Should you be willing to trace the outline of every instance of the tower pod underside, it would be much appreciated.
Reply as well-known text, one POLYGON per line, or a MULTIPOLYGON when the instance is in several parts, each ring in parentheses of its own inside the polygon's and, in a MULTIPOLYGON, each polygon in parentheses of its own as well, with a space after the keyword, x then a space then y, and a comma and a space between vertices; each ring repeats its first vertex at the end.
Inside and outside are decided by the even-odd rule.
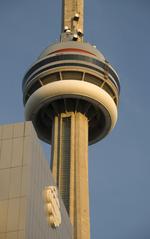
POLYGON ((26 74, 23 80, 23 97, 25 108, 25 112, 26 120, 32 120, 39 137, 46 142, 51 143, 51 138, 52 124, 54 116, 64 112, 80 112, 86 115, 89 121, 89 144, 92 144, 98 141, 107 135, 110 130, 115 126, 117 120, 118 100, 120 87, 117 74, 116 73, 100 52, 89 44, 85 43, 78 43, 71 42, 67 43, 60 43, 53 45, 45 50, 38 59, 31 67, 26 74))

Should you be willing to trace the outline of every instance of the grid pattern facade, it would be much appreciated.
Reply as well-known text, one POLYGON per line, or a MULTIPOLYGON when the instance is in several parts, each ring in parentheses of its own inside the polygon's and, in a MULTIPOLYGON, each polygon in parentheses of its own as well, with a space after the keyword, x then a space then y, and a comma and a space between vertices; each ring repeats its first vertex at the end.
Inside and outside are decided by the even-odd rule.
POLYGON ((44 155, 31 122, 0 126, 0 239, 72 239, 72 228, 64 206, 60 198, 62 223, 56 230, 48 225, 44 210, 44 202, 42 197, 42 193, 45 187, 45 186, 54 185, 48 163, 45 159, 44 155))

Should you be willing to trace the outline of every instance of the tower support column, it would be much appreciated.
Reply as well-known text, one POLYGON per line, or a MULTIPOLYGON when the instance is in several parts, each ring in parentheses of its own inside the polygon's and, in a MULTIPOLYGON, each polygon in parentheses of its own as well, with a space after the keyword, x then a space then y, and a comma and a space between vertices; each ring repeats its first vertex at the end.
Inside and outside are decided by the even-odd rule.
POLYGON ((77 112, 69 112, 67 113, 62 113, 54 118, 53 124, 52 143, 52 161, 51 166, 53 175, 56 183, 70 217, 71 222, 74 228, 74 239, 90 239, 89 206, 89 201, 88 178, 88 120, 86 116, 81 113, 77 112))

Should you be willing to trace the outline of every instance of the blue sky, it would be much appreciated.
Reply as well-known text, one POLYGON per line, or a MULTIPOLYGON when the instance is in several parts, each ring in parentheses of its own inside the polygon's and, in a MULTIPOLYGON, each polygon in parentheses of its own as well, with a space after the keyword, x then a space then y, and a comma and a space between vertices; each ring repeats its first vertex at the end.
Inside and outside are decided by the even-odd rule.
MULTIPOLYGON (((150 99, 149 95, 150 81, 149 76, 150 62, 149 58, 150 54, 150 0, 85 0, 85 39, 92 44, 96 45, 102 52, 117 71, 120 78, 121 88, 121 92, 118 123, 112 133, 102 141, 94 145, 89 147, 89 170, 90 192, 91 220, 91 238, 96 239, 150 239, 150 142, 150 130, 149 126, 150 118, 150 112, 149 107, 150 99)), ((0 124, 18 122, 24 120, 24 110, 22 102, 22 95, 21 86, 23 75, 28 68, 45 47, 59 39, 60 30, 61 8, 61 0, 0 0, 0 80, 1 84, 0 91, 0 124)), ((49 148, 45 147, 47 155, 49 148)))

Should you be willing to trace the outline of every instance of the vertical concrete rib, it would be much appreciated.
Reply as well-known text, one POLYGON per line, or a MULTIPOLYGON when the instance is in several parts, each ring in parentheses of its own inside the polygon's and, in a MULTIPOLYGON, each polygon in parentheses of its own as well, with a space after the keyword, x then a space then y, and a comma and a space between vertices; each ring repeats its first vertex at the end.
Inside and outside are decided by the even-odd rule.
POLYGON ((53 135, 52 156, 52 165, 51 163, 52 172, 69 215, 72 223, 74 227, 74 239, 89 239, 90 237, 89 209, 89 203, 88 180, 88 121, 85 115, 78 113, 70 112, 68 113, 63 113, 55 117, 53 125, 53 135))

